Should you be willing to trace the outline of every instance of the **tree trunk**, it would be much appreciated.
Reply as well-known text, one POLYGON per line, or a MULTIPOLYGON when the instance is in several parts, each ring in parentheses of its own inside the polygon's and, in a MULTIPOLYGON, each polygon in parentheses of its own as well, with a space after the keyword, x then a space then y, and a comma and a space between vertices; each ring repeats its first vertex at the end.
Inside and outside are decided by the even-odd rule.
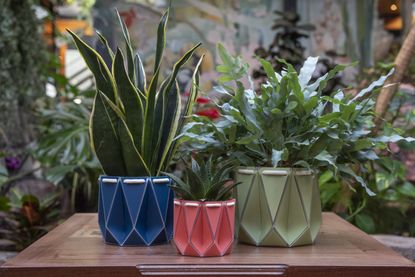
POLYGON ((378 129, 381 124, 384 116, 390 103, 398 88, 398 83, 401 81, 414 53, 415 49, 415 24, 413 24, 410 29, 408 34, 405 39, 401 48, 394 62, 395 66, 395 71, 392 77, 386 82, 385 87, 381 91, 377 99, 376 106, 376 112, 377 114, 376 125, 378 129))

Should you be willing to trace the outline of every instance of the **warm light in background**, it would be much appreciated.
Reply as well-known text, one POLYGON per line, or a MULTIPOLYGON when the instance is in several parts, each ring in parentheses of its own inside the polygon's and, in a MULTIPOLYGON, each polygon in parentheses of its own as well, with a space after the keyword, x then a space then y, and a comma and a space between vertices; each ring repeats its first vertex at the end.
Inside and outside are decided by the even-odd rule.
POLYGON ((392 4, 391 6, 390 4, 390 10, 392 11, 396 11, 398 8, 396 4, 392 4))

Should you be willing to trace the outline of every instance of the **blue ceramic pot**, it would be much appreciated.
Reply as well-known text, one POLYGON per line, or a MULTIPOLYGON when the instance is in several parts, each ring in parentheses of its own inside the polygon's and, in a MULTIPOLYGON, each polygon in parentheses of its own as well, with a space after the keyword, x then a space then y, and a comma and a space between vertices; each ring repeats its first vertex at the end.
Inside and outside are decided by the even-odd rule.
POLYGON ((122 246, 149 246, 155 244, 165 243, 172 239, 173 229, 173 205, 174 193, 169 186, 172 182, 170 178, 166 177, 128 177, 100 176, 99 181, 99 198, 98 219, 101 232, 106 243, 122 246))

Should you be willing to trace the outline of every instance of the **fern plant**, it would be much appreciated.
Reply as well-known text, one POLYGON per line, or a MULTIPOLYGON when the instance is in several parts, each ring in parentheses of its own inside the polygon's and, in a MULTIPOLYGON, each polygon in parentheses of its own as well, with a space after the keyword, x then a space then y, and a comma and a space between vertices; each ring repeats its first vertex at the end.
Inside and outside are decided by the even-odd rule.
POLYGON ((118 14, 126 46, 124 53, 119 49, 114 53, 103 36, 98 34, 99 38, 111 60, 112 65, 109 69, 102 57, 75 34, 68 30, 85 61, 95 77, 96 91, 89 128, 92 146, 106 175, 123 176, 158 176, 162 170, 167 168, 178 146, 177 141, 173 139, 179 134, 185 123, 186 117, 190 115, 196 97, 198 78, 197 73, 203 57, 201 57, 193 73, 192 86, 189 96, 182 112, 180 94, 176 78, 180 69, 191 57, 200 44, 196 45, 187 52, 174 64, 171 74, 159 85, 161 64, 166 43, 166 27, 169 15, 169 8, 163 15, 158 26, 155 62, 152 79, 147 82, 143 64, 139 54, 133 51, 129 33, 125 24, 118 14))
POLYGON ((240 183, 229 183, 232 179, 230 176, 230 172, 235 168, 236 164, 231 160, 221 163, 215 164, 212 160, 212 156, 206 161, 198 161, 192 158, 191 165, 187 167, 184 173, 186 178, 183 180, 172 174, 168 173, 163 173, 173 179, 175 184, 171 186, 171 187, 181 199, 187 200, 204 201, 221 201, 228 200, 231 196, 231 190, 240 183))

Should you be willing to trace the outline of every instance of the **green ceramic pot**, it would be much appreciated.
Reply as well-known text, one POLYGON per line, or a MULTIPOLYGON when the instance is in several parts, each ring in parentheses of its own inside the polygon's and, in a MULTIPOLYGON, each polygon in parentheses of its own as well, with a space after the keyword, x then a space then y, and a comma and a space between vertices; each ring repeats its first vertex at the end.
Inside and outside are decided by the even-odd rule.
POLYGON ((238 221, 239 229, 238 239, 241 242, 258 246, 273 246, 288 247, 312 244, 316 238, 321 224, 321 209, 319 189, 315 172, 307 169, 239 167, 236 171, 235 180, 242 183, 237 188, 238 221))

